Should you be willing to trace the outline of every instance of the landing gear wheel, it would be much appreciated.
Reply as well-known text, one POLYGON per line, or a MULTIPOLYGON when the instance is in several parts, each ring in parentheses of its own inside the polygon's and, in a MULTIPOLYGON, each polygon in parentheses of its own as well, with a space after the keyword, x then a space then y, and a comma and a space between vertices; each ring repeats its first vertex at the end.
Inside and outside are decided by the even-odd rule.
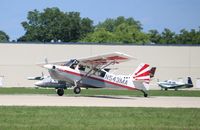
POLYGON ((146 97, 149 95, 143 90, 140 91, 143 92, 145 98, 146 97))
POLYGON ((57 93, 59 96, 63 96, 64 94, 64 89, 60 88, 58 90, 57 88, 57 93))
POLYGON ((79 87, 75 87, 74 89, 74 93, 77 94, 79 94, 81 92, 81 88, 79 87))
POLYGON ((165 92, 166 91, 169 89, 165 88, 165 92))

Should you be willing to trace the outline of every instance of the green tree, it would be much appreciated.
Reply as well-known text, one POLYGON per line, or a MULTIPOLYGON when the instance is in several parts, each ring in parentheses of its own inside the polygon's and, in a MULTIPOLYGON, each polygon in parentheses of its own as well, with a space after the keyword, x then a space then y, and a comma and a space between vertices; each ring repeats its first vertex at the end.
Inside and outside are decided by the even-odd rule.
POLYGON ((165 44, 171 44, 175 43, 175 33, 170 30, 171 29, 165 28, 161 35, 161 38, 160 43, 165 44))
POLYGON ((135 27, 134 25, 130 25, 126 23, 123 23, 119 25, 116 29, 114 33, 115 35, 115 41, 119 43, 139 43, 139 44, 143 43, 147 43, 149 40, 148 41, 148 36, 142 32, 140 31, 136 28, 135 27))
POLYGON ((19 38, 18 41, 33 41, 48 42, 52 40, 60 40, 66 42, 73 41, 77 41, 83 37, 88 33, 89 33, 93 31, 93 21, 88 18, 81 18, 79 12, 63 12, 59 10, 60 9, 53 7, 55 8, 47 8, 42 12, 36 11, 38 10, 30 11, 28 12, 27 21, 22 22, 22 25, 26 32, 25 35, 19 38))
POLYGON ((200 44, 200 27, 198 31, 194 29, 192 29, 189 31, 185 29, 182 29, 179 34, 176 35, 175 40, 176 38, 176 43, 181 44, 200 44))
POLYGON ((0 42, 8 42, 9 40, 9 36, 4 32, 0 30, 0 42))
POLYGON ((83 18, 81 21, 81 38, 84 38, 88 33, 93 32, 94 28, 92 25, 93 25, 93 21, 91 19, 87 18, 83 18))
POLYGON ((152 43, 156 43, 156 44, 160 43, 161 37, 161 36, 157 30, 149 30, 148 36, 149 34, 149 39, 152 43))
POLYGON ((110 18, 108 19, 107 19, 103 22, 98 24, 96 27, 97 28, 103 28, 107 31, 112 32, 114 32, 115 26, 115 20, 110 18))
POLYGON ((140 31, 142 30, 142 26, 140 22, 135 20, 134 19, 130 17, 131 18, 126 18, 122 16, 120 16, 115 19, 113 19, 109 18, 104 21, 105 22, 100 23, 95 27, 98 28, 104 28, 108 31, 110 32, 114 32, 118 26, 124 23, 132 26, 137 30, 141 30, 140 31))
POLYGON ((145 43, 149 42, 149 39, 148 35, 147 35, 140 30, 142 30, 142 26, 140 22, 135 20, 132 18, 125 18, 121 16, 114 19, 107 19, 103 22, 98 24, 95 28, 93 33, 91 33, 84 38, 83 39, 82 41, 87 42, 95 42, 100 43, 104 42, 115 43, 145 43), (106 39, 107 37, 107 41, 106 39))
POLYGON ((88 42, 103 43, 113 43, 114 41, 114 37, 113 33, 112 33, 108 31, 103 28, 99 28, 101 29, 98 29, 92 33, 88 34, 81 42, 88 42))
POLYGON ((196 31, 196 35, 195 39, 194 44, 200 44, 200 26, 197 32, 196 31))

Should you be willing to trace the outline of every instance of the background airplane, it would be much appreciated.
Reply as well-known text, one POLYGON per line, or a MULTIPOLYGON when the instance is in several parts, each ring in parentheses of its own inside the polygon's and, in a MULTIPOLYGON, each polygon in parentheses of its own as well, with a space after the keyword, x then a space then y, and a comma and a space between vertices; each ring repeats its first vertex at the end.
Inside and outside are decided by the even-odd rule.
POLYGON ((27 77, 28 80, 42 80, 48 76, 44 76, 43 71, 41 76, 31 77, 27 77))
MULTIPOLYGON (((150 69, 148 64, 140 64, 135 71, 135 72, 130 75, 116 75, 109 72, 111 68, 108 68, 108 66, 128 61, 132 59, 134 59, 130 56, 122 53, 116 52, 112 53, 94 56, 85 58, 77 59, 73 59, 69 61, 61 62, 50 63, 46 62, 46 64, 43 64, 42 67, 47 68, 51 77, 56 83, 56 85, 60 85, 60 82, 63 86, 65 82, 66 83, 68 88, 69 87, 73 87, 74 91, 75 94, 79 94, 81 91, 81 87, 88 88, 125 88, 131 90, 138 90, 144 93, 144 96, 147 97, 147 93, 146 92, 149 88, 150 77, 153 77, 155 72, 155 68, 150 69)), ((57 89, 57 94, 61 97, 64 93, 64 87, 54 87, 57 89)), ((42 86, 39 83, 44 85, 44 80, 42 80, 42 81, 35 84, 35 85, 42 86)), ((50 83, 50 79, 48 82, 50 83)), ((52 81, 51 84, 53 84, 52 81)))
POLYGON ((175 89, 176 91, 181 88, 189 88, 193 87, 193 85, 191 77, 188 77, 187 80, 186 84, 185 82, 176 81, 172 80, 167 80, 162 82, 158 82, 158 84, 161 88, 162 89, 166 90, 171 89, 175 89))
POLYGON ((61 88, 66 89, 69 85, 65 82, 56 80, 51 78, 51 76, 47 76, 43 75, 43 74, 42 72, 42 76, 31 77, 27 77, 28 80, 38 80, 38 81, 34 83, 34 85, 39 87, 46 88, 54 88, 56 89, 61 88))

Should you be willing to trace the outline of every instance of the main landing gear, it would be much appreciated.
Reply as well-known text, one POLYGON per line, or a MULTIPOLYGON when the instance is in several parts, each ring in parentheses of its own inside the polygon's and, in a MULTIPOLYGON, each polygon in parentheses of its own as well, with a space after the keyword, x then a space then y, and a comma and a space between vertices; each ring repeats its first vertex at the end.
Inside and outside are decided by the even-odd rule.
MULTIPOLYGON (((57 89, 57 93, 59 96, 63 96, 64 94, 64 89, 63 88, 59 88, 57 89)), ((74 93, 77 94, 79 94, 81 92, 81 88, 79 87, 75 87, 74 89, 74 93)))
POLYGON ((81 88, 79 87, 75 87, 74 89, 74 93, 77 94, 79 94, 81 92, 81 88))
POLYGON ((64 89, 63 88, 59 88, 57 89, 57 93, 59 96, 63 96, 64 94, 64 89))
POLYGON ((75 94, 79 94, 81 92, 81 88, 77 85, 79 81, 74 81, 74 92, 75 94))

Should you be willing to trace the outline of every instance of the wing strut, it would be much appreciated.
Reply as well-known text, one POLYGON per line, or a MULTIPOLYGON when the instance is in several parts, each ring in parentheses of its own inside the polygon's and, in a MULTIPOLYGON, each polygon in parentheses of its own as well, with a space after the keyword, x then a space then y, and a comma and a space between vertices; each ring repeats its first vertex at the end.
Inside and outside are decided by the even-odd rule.
POLYGON ((90 71, 85 74, 80 80, 76 81, 74 81, 75 88, 80 82, 81 81, 85 78, 90 76, 94 74, 98 71, 103 69, 112 64, 115 64, 117 62, 113 61, 109 63, 101 67, 102 68, 97 68, 98 65, 95 66, 90 69, 90 71), (91 72, 94 70, 94 71, 92 74, 91 72))
POLYGON ((80 82, 81 81, 86 77, 87 77, 97 72, 98 69, 95 69, 96 70, 91 74, 89 74, 93 71, 91 70, 94 70, 94 68, 95 68, 99 65, 97 65, 91 69, 90 70, 90 71, 85 74, 80 80, 76 81, 74 81, 74 84, 76 88, 77 86, 80 82))

